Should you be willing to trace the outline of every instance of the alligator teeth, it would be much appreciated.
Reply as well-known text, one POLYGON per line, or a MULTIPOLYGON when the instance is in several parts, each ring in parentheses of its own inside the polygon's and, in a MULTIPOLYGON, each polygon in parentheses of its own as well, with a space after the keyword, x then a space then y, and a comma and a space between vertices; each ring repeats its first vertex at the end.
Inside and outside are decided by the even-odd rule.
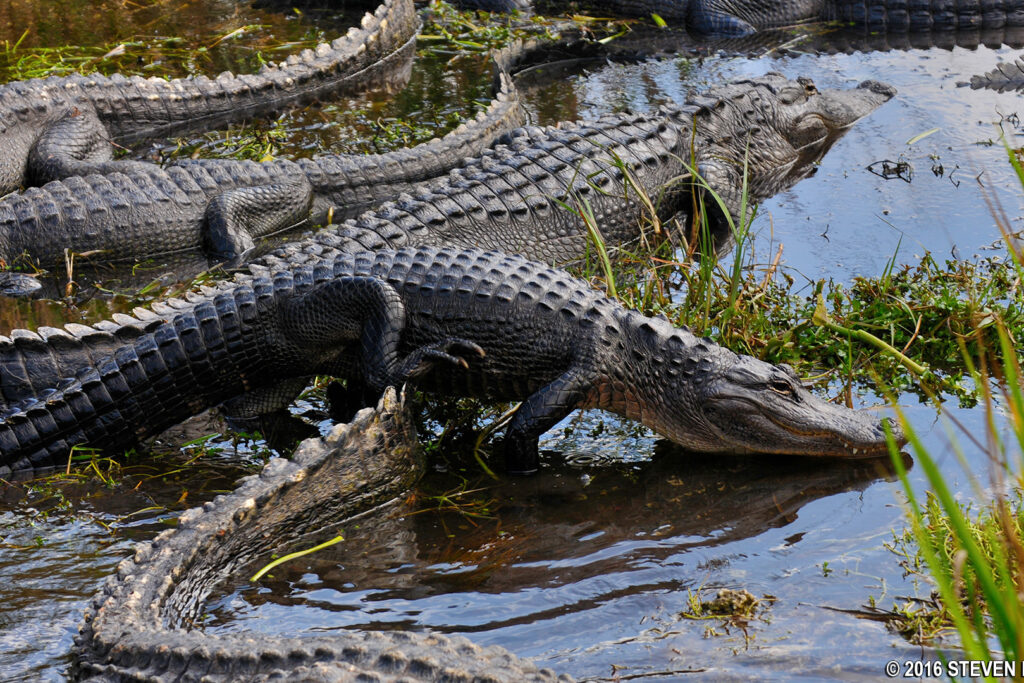
POLYGON ((858 453, 858 449, 857 448, 853 448, 852 450, 852 454, 855 455, 859 454, 858 453))

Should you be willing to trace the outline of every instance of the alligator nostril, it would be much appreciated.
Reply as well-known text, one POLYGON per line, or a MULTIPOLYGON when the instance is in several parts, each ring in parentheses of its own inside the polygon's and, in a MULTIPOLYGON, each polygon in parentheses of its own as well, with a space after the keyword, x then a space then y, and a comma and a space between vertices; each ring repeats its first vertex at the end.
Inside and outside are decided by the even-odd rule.
POLYGON ((897 94, 896 88, 888 84, 873 80, 865 80, 858 85, 858 89, 867 89, 875 93, 887 96, 891 98, 897 94))

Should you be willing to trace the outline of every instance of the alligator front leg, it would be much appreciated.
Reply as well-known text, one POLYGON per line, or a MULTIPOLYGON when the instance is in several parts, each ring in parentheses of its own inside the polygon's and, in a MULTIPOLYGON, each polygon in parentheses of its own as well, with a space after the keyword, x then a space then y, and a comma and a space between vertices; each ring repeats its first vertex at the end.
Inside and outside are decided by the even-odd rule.
POLYGON ((61 118, 48 125, 29 153, 27 169, 28 185, 39 186, 52 181, 95 173, 129 172, 133 170, 147 171, 155 166, 146 162, 130 160, 113 160, 113 146, 108 132, 91 108, 84 107, 71 109, 61 118))
POLYGON ((233 189, 223 192, 212 199, 206 209, 205 218, 204 247, 214 256, 227 259, 240 258, 255 247, 255 239, 295 227, 308 219, 313 201, 313 190, 309 183, 297 181, 293 183, 281 183, 233 189))
POLYGON ((448 337, 419 347, 404 355, 399 351, 406 323, 406 310, 399 293, 384 280, 367 276, 349 276, 335 279, 292 299, 283 309, 282 329, 304 348, 314 362, 326 363, 341 350, 351 349, 354 342, 359 342, 360 378, 375 395, 379 396, 385 388, 415 381, 438 365, 468 367, 467 358, 482 357, 484 350, 474 342, 456 337, 448 337))
POLYGON ((505 456, 506 469, 510 474, 523 475, 535 473, 539 467, 539 437, 577 408, 590 391, 591 381, 584 377, 584 372, 578 368, 572 368, 552 382, 533 394, 520 405, 507 431, 502 448, 505 456))

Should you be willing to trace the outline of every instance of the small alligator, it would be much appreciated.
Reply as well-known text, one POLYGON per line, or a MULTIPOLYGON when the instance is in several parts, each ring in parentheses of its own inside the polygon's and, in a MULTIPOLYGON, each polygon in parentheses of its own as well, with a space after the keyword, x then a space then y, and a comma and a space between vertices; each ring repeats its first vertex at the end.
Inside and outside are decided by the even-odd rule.
POLYGON ((76 658, 72 672, 76 680, 117 681, 133 680, 222 683, 262 680, 371 681, 486 681, 514 683, 567 682, 571 679, 518 658, 499 647, 480 647, 461 637, 403 631, 376 632, 339 630, 331 634, 300 638, 280 638, 250 632, 216 636, 188 627, 201 617, 207 593, 240 567, 279 548, 283 541, 314 533, 405 495, 424 469, 409 415, 390 391, 375 410, 359 414, 351 425, 337 425, 328 437, 306 440, 290 461, 275 458, 257 475, 242 480, 235 491, 180 514, 176 527, 136 546, 133 555, 123 560, 87 610, 75 642, 76 658))
POLYGON ((47 151, 39 156, 44 160, 52 154, 97 162, 111 159, 111 139, 124 142, 199 126, 243 119, 299 101, 306 101, 362 85, 366 72, 396 53, 412 52, 419 21, 411 0, 383 0, 382 4, 343 37, 291 57, 281 64, 268 64, 255 74, 234 75, 226 71, 215 79, 204 77, 172 79, 92 75, 59 77, 13 82, 0 87, 0 195, 51 179, 54 169, 32 167, 28 161, 37 145, 47 151))
POLYGON ((0 477, 64 464, 72 447, 83 443, 119 452, 205 409, 249 390, 280 391, 286 380, 321 373, 344 378, 379 395, 383 387, 411 376, 420 387, 447 395, 523 401, 506 433, 502 448, 510 473, 530 473, 538 468, 538 437, 576 408, 601 408, 640 422, 684 447, 704 452, 777 453, 864 457, 887 452, 883 424, 877 417, 820 400, 804 389, 791 369, 736 354, 658 318, 649 318, 628 310, 565 273, 516 256, 477 250, 423 248, 349 254, 256 276, 244 274, 188 301, 172 300, 104 324, 16 332, 0 343, 0 383, 6 396, 38 396, 9 406, 0 425, 0 477))
MULTIPOLYGON (((986 2, 957 2, 947 1, 907 2, 903 0, 772 0, 607 0, 600 2, 575 2, 571 4, 585 9, 589 7, 606 15, 649 17, 653 14, 696 33, 715 36, 745 35, 763 29, 808 23, 832 21, 886 31, 927 31, 952 30, 973 27, 998 28, 1006 26, 1024 26, 1024 0, 990 0, 986 2)), ((460 0, 460 5, 499 12, 529 11, 535 8, 542 13, 563 13, 570 3, 560 0, 541 0, 533 4, 528 0, 460 0)))
POLYGON ((712 217, 740 216, 745 165, 752 198, 768 197, 801 177, 793 169, 809 170, 808 151, 820 156, 842 131, 892 97, 896 90, 871 80, 854 89, 819 91, 809 79, 788 80, 778 73, 714 88, 682 107, 666 107, 653 114, 612 114, 596 121, 516 129, 491 150, 482 149, 520 109, 502 59, 496 59, 498 78, 503 85, 491 110, 472 129, 455 131, 435 145, 373 157, 327 155, 294 162, 194 161, 161 169, 150 165, 123 173, 74 177, 0 200, 0 257, 9 262, 25 252, 47 265, 64 262, 65 250, 102 253, 108 259, 134 258, 208 245, 212 251, 228 258, 251 250, 256 237, 327 215, 336 202, 335 216, 343 216, 365 199, 399 195, 398 200, 322 232, 291 250, 335 248, 345 245, 358 249, 424 244, 489 247, 522 254, 551 264, 579 259, 587 251, 587 231, 581 219, 564 209, 587 203, 606 242, 615 246, 639 238, 641 220, 654 201, 665 215, 689 209, 694 169, 725 202, 726 212, 710 207, 712 217), (470 149, 480 155, 435 181, 421 181, 455 166, 470 149))

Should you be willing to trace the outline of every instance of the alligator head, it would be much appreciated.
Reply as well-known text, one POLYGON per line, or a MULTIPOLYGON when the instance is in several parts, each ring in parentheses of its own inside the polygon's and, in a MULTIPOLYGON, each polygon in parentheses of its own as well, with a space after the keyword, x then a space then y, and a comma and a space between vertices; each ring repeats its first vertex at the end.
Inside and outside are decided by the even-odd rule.
MULTIPOLYGON (((698 108, 679 110, 681 115, 691 117, 699 141, 696 168, 699 174, 721 198, 726 209, 737 220, 744 202, 743 189, 746 185, 750 201, 759 201, 786 189, 813 171, 815 162, 855 123, 895 95, 895 88, 875 81, 864 81, 857 88, 819 90, 809 78, 789 79, 778 73, 770 73, 763 76, 715 87, 702 96, 691 97, 689 102, 698 108)), ((689 159, 689 151, 679 150, 680 158, 689 159)))
MULTIPOLYGON (((737 356, 733 365, 721 368, 703 383, 703 412, 709 426, 731 450, 800 454, 804 455, 864 457, 887 454, 884 423, 872 412, 854 410, 820 399, 804 388, 795 372, 788 365, 772 365, 747 356, 737 356)), ((898 443, 902 445, 906 440, 897 426, 890 421, 889 427, 898 443)))
POLYGON ((705 137, 707 145, 718 148, 725 158, 741 166, 745 157, 751 175, 772 172, 794 159, 803 148, 835 137, 897 94, 894 87, 875 81, 864 81, 855 88, 819 90, 810 78, 802 77, 792 80, 775 71, 757 78, 738 81, 711 89, 705 96, 691 99, 701 108, 696 121, 698 135, 705 137))
MULTIPOLYGON (((626 397, 625 411, 615 411, 637 420, 684 447, 700 452, 765 453, 839 457, 868 457, 888 454, 884 420, 872 411, 851 409, 820 399, 808 391, 788 365, 772 365, 749 356, 739 355, 706 339, 698 339, 685 330, 674 329, 667 321, 647 318, 633 329, 638 331, 629 344, 630 372, 638 376, 635 393, 626 397)), ((889 420, 889 429, 900 446, 907 441, 898 426, 889 420)))

